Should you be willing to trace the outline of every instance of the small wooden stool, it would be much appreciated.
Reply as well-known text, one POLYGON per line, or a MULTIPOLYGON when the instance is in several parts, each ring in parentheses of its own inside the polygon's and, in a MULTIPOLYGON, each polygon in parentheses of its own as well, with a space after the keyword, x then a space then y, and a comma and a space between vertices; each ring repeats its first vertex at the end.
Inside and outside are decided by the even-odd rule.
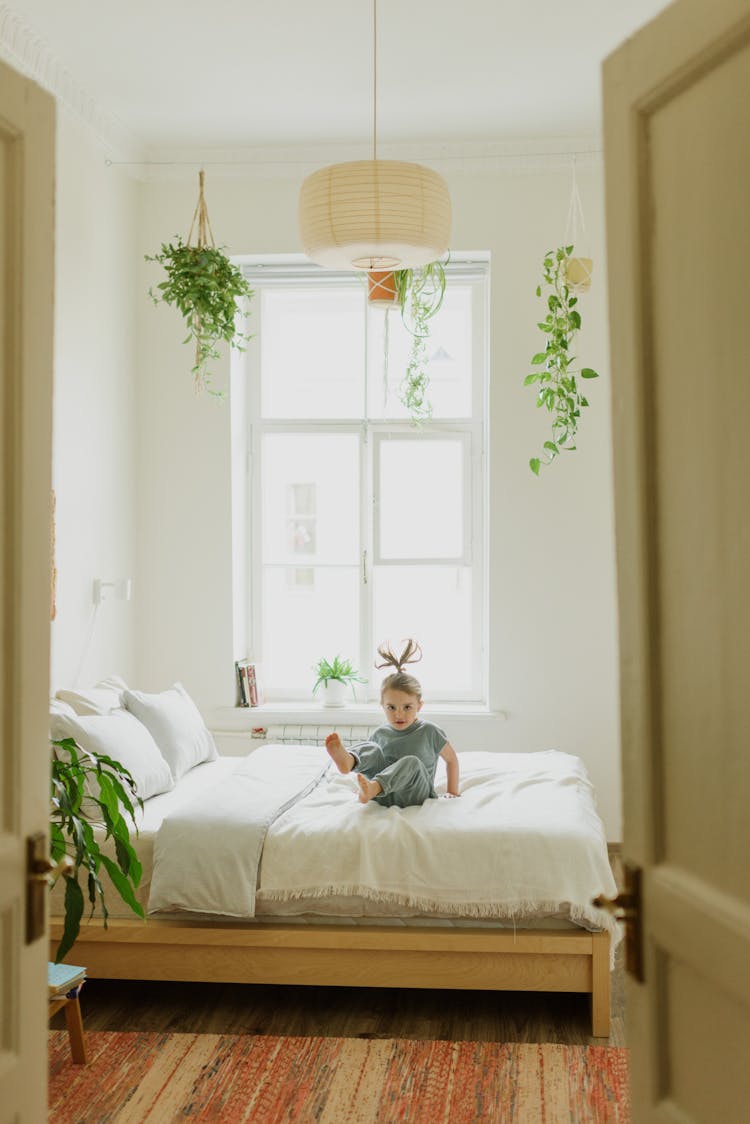
POLYGON ((79 999, 81 984, 67 995, 51 998, 49 1002, 49 1018, 51 1019, 59 1010, 64 1009, 66 1024, 70 1042, 73 1062, 77 1064, 87 1064, 87 1059, 81 1009, 79 999))

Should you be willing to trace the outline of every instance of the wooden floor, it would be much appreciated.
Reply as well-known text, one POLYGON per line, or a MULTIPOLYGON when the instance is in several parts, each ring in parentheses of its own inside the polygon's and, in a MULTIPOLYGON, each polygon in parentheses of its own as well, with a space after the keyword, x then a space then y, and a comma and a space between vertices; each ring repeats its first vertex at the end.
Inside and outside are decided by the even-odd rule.
MULTIPOLYGON (((87 980, 80 997, 85 1029, 92 1030, 133 1030, 297 1036, 327 1036, 557 1043, 624 1046, 624 1006, 621 955, 619 948, 612 990, 612 1030, 609 1040, 591 1038, 589 1000, 580 995, 381 989, 107 981, 87 980)), ((57 1015, 50 1025, 62 1028, 61 1015, 57 1015)))

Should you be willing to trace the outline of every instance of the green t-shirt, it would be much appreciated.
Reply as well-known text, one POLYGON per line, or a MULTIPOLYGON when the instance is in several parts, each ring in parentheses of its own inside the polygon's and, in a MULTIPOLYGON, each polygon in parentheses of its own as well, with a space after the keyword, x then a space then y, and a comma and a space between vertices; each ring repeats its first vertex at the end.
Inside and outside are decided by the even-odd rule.
POLYGON ((405 730, 397 730, 389 725, 380 726, 370 737, 387 755, 389 764, 406 756, 415 755, 425 766, 430 776, 434 779, 438 758, 448 740, 444 731, 433 723, 418 719, 405 730))

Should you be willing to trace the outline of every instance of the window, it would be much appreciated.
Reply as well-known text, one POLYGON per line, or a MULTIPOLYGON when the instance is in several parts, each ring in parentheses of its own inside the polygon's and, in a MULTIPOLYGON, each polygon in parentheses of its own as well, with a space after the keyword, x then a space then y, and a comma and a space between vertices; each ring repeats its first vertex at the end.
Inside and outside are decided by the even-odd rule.
POLYGON ((378 643, 416 636, 425 656, 416 671, 433 700, 479 700, 485 698, 485 491, 484 463, 487 342, 487 264, 452 262, 443 306, 433 321, 428 346, 432 421, 415 427, 398 397, 411 341, 397 310, 368 305, 364 276, 330 272, 308 264, 243 266, 253 287, 252 340, 233 377, 233 428, 238 464, 248 455, 234 522, 246 521, 245 548, 235 554, 237 624, 247 649, 262 666, 267 699, 309 699, 318 657, 349 656, 373 685, 368 697, 375 697, 381 675, 372 668, 378 643))

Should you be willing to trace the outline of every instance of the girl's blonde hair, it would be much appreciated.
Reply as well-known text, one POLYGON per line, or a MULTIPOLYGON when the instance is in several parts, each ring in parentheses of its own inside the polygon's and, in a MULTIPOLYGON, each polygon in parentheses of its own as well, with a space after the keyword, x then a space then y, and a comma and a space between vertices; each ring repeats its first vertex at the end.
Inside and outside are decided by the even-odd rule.
POLYGON ((395 667, 395 671, 385 677, 381 685, 381 701, 386 690, 396 690, 417 697, 421 703, 422 697, 422 688, 417 678, 402 669, 408 664, 419 662, 422 657, 422 649, 415 639, 408 639, 400 656, 396 656, 388 645, 382 645, 377 648, 378 655, 383 659, 384 663, 375 663, 375 668, 395 667))

